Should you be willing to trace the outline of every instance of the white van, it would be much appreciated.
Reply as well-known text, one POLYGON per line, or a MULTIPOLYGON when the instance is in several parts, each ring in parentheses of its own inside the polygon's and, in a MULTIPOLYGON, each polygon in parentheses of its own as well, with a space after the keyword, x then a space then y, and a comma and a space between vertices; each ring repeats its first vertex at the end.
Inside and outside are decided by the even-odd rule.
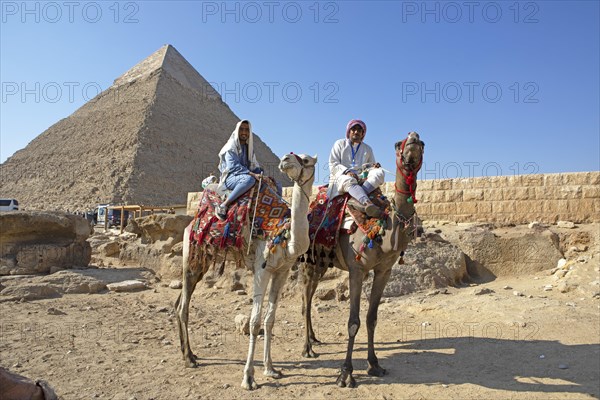
POLYGON ((0 212, 7 211, 18 211, 19 207, 17 206, 19 205, 17 200, 15 199, 7 199, 3 198, 1 199, 0 200, 0 212))

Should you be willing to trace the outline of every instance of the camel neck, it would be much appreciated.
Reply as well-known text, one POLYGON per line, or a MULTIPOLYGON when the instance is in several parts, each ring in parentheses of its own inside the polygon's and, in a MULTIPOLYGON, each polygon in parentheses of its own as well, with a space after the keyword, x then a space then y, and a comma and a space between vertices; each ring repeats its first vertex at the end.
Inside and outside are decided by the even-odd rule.
MULTIPOLYGON (((410 189, 408 184, 405 181, 401 174, 397 172, 396 177, 395 187, 398 189, 406 193, 399 193, 396 189, 394 198, 396 207, 398 212, 401 216, 408 217, 412 216, 415 212, 415 208, 413 203, 409 203, 408 200, 411 195, 407 193, 410 193, 410 189)), ((416 183, 414 188, 416 191, 416 183)))
POLYGON ((308 231, 309 227, 307 216, 309 204, 309 199, 306 197, 311 195, 312 189, 313 179, 310 179, 301 186, 295 183, 292 192, 290 239, 288 243, 288 250, 291 257, 297 257, 304 253, 308 249, 309 243, 308 231))

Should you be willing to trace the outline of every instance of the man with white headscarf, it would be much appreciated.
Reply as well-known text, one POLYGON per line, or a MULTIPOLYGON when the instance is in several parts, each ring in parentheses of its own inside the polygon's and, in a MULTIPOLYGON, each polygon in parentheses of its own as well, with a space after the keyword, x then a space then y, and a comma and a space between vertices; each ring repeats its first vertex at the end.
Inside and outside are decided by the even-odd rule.
POLYGON ((218 191, 222 193, 228 188, 231 192, 225 201, 217 207, 216 213, 218 218, 222 220, 226 219, 228 207, 238 198, 252 187, 260 176, 262 171, 254 153, 253 142, 253 135, 251 127, 251 123, 247 120, 242 120, 237 123, 235 128, 227 142, 219 152, 219 169, 221 174, 218 191))
POLYGON ((330 184, 327 195, 331 199, 340 194, 349 193, 352 198, 347 205, 366 213, 370 217, 376 217, 380 216, 380 209, 369 200, 368 194, 383 184, 385 179, 384 172, 376 161, 371 147, 363 141, 366 134, 366 125, 362 120, 354 119, 347 124, 346 133, 346 138, 337 140, 334 144, 329 157, 330 177, 330 184), (359 186, 357 177, 367 165, 371 167, 366 170, 366 180, 359 186))

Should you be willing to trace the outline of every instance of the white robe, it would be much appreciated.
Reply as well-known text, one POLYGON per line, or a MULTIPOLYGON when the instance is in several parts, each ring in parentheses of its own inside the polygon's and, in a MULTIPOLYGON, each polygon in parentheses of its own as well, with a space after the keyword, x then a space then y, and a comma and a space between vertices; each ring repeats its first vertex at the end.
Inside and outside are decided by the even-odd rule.
MULTIPOLYGON (((344 174, 349 170, 354 170, 357 174, 361 172, 364 164, 372 164, 376 163, 372 148, 367 144, 362 142, 359 147, 352 145, 349 139, 339 139, 334 144, 330 153, 329 161, 330 177, 328 192, 328 197, 331 199, 339 194, 347 192, 347 187, 352 184, 357 184, 356 180, 344 174), (353 156, 353 149, 354 151, 354 159, 353 156)), ((370 170, 367 180, 375 187, 380 186, 384 181, 384 172, 380 168, 370 170)))

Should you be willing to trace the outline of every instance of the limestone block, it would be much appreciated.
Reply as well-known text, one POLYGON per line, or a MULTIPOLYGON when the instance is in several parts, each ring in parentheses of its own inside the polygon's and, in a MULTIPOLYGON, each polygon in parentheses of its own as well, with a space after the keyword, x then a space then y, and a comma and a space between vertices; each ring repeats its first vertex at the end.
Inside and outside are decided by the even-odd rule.
POLYGON ((463 191, 461 190, 447 190, 449 191, 445 191, 445 199, 443 199, 447 202, 459 202, 463 200, 463 191))
POLYGON ((493 202, 482 201, 484 202, 477 202, 477 211, 479 214, 483 214, 488 215, 492 212, 493 207, 492 206, 493 202))
POLYGON ((433 180, 418 180, 417 182, 417 186, 419 190, 431 190, 433 187, 433 180))
POLYGON ((549 187, 558 187, 562 185, 563 183, 562 181, 561 174, 545 174, 544 177, 544 186, 549 187))
POLYGON ((600 185, 600 172, 596 171, 597 172, 591 172, 587 173, 588 181, 585 183, 592 185, 600 185))
POLYGON ((535 187, 534 190, 535 199, 540 200, 556 199, 556 194, 557 188, 540 186, 541 187, 535 187))
POLYGON ((445 179, 441 180, 433 180, 433 189, 438 190, 448 190, 452 189, 452 180, 450 179, 445 179))
POLYGON ((469 180, 471 185, 470 184, 470 188, 476 189, 479 188, 484 188, 488 187, 487 182, 487 178, 483 177, 478 177, 469 180))
POLYGON ((488 189, 484 190, 484 200, 493 201, 500 201, 505 199, 503 195, 503 189, 499 188, 497 189, 488 189))
POLYGON ((457 214, 466 214, 475 215, 478 213, 477 202, 472 201, 470 202, 465 202, 457 203, 456 208, 457 214))
POLYGON ((543 186, 544 184, 544 175, 540 174, 530 174, 528 175, 523 175, 521 179, 521 183, 523 186, 532 187, 536 187, 543 186))
POLYGON ((456 189, 470 189, 474 186, 472 186, 473 179, 459 178, 453 180, 453 188, 456 189))
POLYGON ((432 203, 443 203, 445 200, 445 192, 441 190, 435 190, 428 193, 428 201, 432 203))
POLYGON ((542 203, 538 201, 534 200, 525 200, 523 201, 516 201, 515 204, 516 205, 515 210, 516 212, 524 214, 527 214, 535 212, 542 212, 542 203))
POLYGON ((560 199, 580 199, 582 196, 582 186, 577 185, 577 186, 572 185, 570 186, 562 186, 558 188, 557 197, 560 199))
POLYGON ((0 249, 0 258, 2 262, 0 274, 28 274, 47 273, 56 270, 87 266, 91 258, 91 246, 86 240, 91 232, 91 227, 87 221, 81 217, 60 212, 22 212, 17 212, 0 214, 0 241, 2 245, 0 249))
POLYGON ((430 203, 426 203, 422 200, 424 199, 419 199, 419 201, 415 206, 416 209, 418 214, 423 216, 432 214, 431 213, 431 209, 432 205, 430 203))
POLYGON ((484 199, 484 193, 483 189, 465 189, 467 190, 463 190, 463 201, 482 200, 484 199))
POLYGON ((584 185, 586 186, 582 186, 582 196, 584 199, 591 198, 600 198, 600 186, 594 185, 584 185))
POLYGON ((187 215, 194 216, 198 208, 199 202, 201 198, 201 196, 203 192, 188 192, 187 199, 187 215))
POLYGON ((515 207, 515 201, 498 201, 492 203, 492 212, 495 213, 514 213, 515 207))
POLYGON ((534 232, 511 234, 500 236, 488 231, 465 232, 460 243, 460 247, 470 258, 478 269, 490 272, 495 276, 518 275, 536 272, 551 268, 556 265, 557 261, 563 256, 558 247, 559 243, 558 236, 547 230, 540 233, 534 232))

